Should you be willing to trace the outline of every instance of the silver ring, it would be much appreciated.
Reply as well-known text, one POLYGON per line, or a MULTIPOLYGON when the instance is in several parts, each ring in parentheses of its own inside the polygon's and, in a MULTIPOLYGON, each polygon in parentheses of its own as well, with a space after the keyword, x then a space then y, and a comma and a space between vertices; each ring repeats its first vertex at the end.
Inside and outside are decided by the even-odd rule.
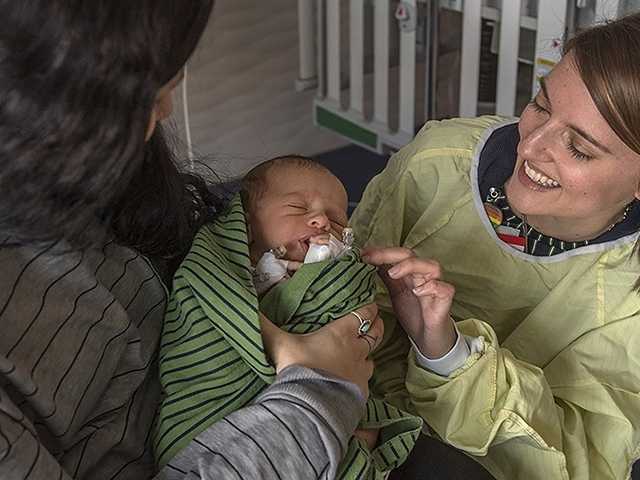
POLYGON ((357 332, 359 337, 364 337, 370 329, 372 324, 373 323, 369 320, 365 319, 361 314, 356 311, 352 311, 351 313, 359 320, 360 324, 358 328, 358 332, 357 332))

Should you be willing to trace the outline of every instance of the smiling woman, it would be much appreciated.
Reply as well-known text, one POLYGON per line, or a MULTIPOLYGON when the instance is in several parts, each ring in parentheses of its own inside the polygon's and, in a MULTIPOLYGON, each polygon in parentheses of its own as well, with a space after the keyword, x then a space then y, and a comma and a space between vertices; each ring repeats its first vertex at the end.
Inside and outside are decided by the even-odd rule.
POLYGON ((543 82, 540 92, 524 111, 518 125, 520 140, 514 173, 506 183, 505 190, 510 206, 517 215, 539 231, 567 242, 577 242, 596 238, 621 220, 633 201, 640 196, 640 155, 621 139, 599 111, 579 72, 576 55, 571 49, 543 82))
MULTIPOLYGON (((398 368, 395 376, 377 378, 376 387, 399 401, 407 399, 442 441, 470 454, 497 479, 595 478, 610 479, 627 478, 640 452, 640 298, 633 286, 640 273, 640 260, 635 250, 640 228, 640 13, 580 33, 566 44, 564 58, 543 81, 541 90, 517 122, 496 117, 429 122, 411 143, 391 158, 387 169, 370 183, 351 221, 357 237, 371 245, 401 247, 366 250, 371 264, 393 266, 383 278, 390 289, 377 297, 382 309, 393 307, 396 319, 409 335, 413 349, 408 364, 398 368)), ((379 358, 403 358, 407 344, 403 331, 388 323, 385 330, 394 333, 379 350, 379 358)), ((428 479, 431 469, 419 470, 415 478, 403 471, 398 478, 428 479)), ((412 473, 428 452, 415 450, 412 473)))

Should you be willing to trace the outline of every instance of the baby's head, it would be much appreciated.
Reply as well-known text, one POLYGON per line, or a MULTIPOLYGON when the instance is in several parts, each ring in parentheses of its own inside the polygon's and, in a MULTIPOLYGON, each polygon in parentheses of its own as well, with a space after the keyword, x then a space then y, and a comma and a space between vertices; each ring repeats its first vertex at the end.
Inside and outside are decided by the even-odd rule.
POLYGON ((341 182, 326 168, 312 159, 300 156, 285 156, 272 159, 253 168, 244 178, 242 184, 242 197, 248 220, 251 258, 254 263, 268 250, 284 247, 286 251, 285 257, 290 260, 303 261, 309 246, 309 238, 324 233, 331 233, 340 240, 344 228, 347 224, 347 193, 341 182))

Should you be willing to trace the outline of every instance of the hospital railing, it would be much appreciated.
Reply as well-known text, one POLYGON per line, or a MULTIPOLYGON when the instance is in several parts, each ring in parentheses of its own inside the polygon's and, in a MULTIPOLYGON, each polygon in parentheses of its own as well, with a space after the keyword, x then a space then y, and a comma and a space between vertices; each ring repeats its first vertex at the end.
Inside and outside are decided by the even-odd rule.
POLYGON ((559 60, 563 38, 580 26, 616 17, 633 6, 622 0, 306 0, 298 0, 300 69, 296 87, 300 89, 317 88, 317 94, 313 106, 315 123, 347 138, 352 142, 380 153, 398 149, 407 143, 426 120, 439 117, 437 108, 438 96, 437 81, 457 82, 457 116, 473 116, 483 113, 496 113, 510 116, 518 114, 518 95, 530 98, 538 88, 538 78, 545 75, 559 60), (443 64, 439 51, 442 29, 439 17, 453 12, 461 17, 457 75, 443 79, 438 73, 443 64), (495 69, 495 92, 490 92, 491 102, 482 101, 482 62, 489 50, 498 61, 488 67, 495 69), (523 65, 529 65, 524 83, 521 69, 523 65), (520 44, 523 38, 529 39, 527 45, 520 44))

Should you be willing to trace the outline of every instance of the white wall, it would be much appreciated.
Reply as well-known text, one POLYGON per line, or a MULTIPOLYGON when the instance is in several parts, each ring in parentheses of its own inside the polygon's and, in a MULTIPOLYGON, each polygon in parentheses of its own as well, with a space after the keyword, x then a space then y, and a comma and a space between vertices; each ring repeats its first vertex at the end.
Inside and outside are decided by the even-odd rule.
MULTIPOLYGON (((345 141, 336 135, 313 126, 312 117, 312 101, 315 91, 296 93, 294 86, 298 65, 297 0, 217 0, 209 26, 189 65, 188 95, 193 143, 198 153, 211 158, 206 162, 217 172, 231 176, 241 174, 254 165, 271 157, 288 153, 315 154, 345 145, 345 141)), ((176 89, 174 118, 183 134, 181 91, 176 89)))

